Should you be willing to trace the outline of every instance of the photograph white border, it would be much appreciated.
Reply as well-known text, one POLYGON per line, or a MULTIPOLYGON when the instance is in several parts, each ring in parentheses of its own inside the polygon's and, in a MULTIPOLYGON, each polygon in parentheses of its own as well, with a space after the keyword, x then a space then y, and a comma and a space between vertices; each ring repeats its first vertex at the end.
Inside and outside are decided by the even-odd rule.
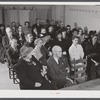
MULTIPOLYGON (((99 91, 89 90, 91 91, 84 90, 80 91, 82 90, 73 90, 75 91, 69 90, 0 90, 0 98, 100 98, 100 91, 99 91)), ((0 5, 100 5, 100 2, 0 2, 0 5)))

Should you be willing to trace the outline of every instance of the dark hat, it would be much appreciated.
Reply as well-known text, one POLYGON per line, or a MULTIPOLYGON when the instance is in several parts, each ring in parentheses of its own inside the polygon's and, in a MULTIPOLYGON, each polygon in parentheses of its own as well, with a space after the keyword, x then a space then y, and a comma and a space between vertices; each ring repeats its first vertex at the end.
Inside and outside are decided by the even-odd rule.
POLYGON ((56 31, 55 36, 60 35, 58 34, 62 34, 62 31, 60 29, 56 31))
POLYGON ((28 54, 32 52, 33 48, 32 47, 22 46, 21 50, 20 48, 20 53, 21 57, 24 57, 28 55, 28 54))
POLYGON ((79 31, 75 28, 73 28, 72 32, 77 31, 79 31))

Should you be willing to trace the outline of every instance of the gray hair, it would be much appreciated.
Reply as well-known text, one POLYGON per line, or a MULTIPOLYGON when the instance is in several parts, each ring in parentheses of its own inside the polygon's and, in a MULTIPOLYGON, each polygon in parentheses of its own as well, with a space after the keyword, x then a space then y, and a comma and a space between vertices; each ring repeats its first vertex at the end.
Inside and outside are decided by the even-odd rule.
POLYGON ((56 45, 54 47, 53 45, 52 51, 53 53, 57 51, 58 49, 62 49, 60 46, 56 45))

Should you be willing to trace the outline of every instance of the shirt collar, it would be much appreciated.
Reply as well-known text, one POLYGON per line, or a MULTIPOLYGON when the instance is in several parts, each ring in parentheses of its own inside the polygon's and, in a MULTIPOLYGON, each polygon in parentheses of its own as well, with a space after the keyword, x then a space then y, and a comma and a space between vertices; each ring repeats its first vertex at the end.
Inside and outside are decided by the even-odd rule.
POLYGON ((57 59, 54 55, 53 57, 57 64, 59 63, 58 61, 58 57, 57 59))
POLYGON ((76 47, 73 43, 72 45, 73 47, 77 48, 78 44, 76 47))

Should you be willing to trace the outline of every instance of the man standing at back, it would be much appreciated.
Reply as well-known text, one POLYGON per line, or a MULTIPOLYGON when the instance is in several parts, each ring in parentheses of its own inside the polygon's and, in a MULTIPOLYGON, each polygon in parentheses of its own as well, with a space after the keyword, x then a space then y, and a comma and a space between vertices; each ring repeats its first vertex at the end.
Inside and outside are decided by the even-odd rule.
POLYGON ((38 18, 37 17, 36 22, 32 27, 32 33, 35 40, 37 37, 39 37, 39 35, 41 32, 42 25, 40 23, 40 19, 38 18))

